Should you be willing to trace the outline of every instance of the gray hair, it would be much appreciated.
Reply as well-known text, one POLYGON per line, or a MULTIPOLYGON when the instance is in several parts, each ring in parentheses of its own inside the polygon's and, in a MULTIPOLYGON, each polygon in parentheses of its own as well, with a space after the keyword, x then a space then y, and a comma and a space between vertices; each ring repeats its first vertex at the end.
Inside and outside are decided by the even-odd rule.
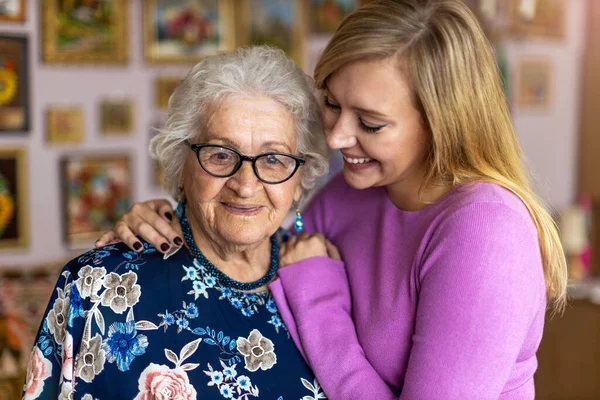
POLYGON ((163 170, 168 192, 177 200, 181 200, 179 184, 189 146, 186 142, 202 134, 204 124, 212 105, 223 100, 232 95, 266 96, 283 105, 294 117, 298 139, 298 151, 307 161, 301 169, 301 184, 305 194, 313 188, 317 180, 328 172, 329 151, 325 142, 319 106, 315 96, 313 80, 300 69, 282 50, 267 46, 252 46, 207 57, 193 67, 186 77, 178 86, 169 100, 168 109, 168 116, 165 126, 150 142, 150 154, 158 160, 163 170))

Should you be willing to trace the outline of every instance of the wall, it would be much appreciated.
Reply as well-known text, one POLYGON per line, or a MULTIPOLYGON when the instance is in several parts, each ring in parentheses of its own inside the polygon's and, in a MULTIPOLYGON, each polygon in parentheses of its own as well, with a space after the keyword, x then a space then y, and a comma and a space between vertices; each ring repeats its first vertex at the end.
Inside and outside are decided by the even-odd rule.
MULTIPOLYGON (((31 127, 29 134, 0 135, 0 146, 23 145, 28 149, 29 170, 30 245, 26 251, 0 253, 0 266, 34 263, 66 259, 72 255, 64 246, 61 234, 61 217, 59 163, 60 155, 83 152, 127 152, 132 156, 134 182, 133 187, 134 201, 164 195, 152 189, 150 183, 150 164, 147 149, 150 125, 157 115, 153 105, 153 80, 158 75, 180 75, 186 73, 189 67, 147 65, 143 62, 141 7, 141 1, 129 1, 129 64, 125 67, 79 66, 65 66, 42 64, 40 60, 40 41, 38 0, 28 0, 28 18, 25 24, 0 23, 0 31, 26 34, 29 38, 30 65, 31 127), (81 104, 85 114, 85 139, 83 144, 75 146, 50 146, 46 144, 44 114, 46 107, 55 104, 81 104), (98 103, 101 97, 126 96, 135 100, 135 135, 107 140, 98 133, 98 103)), ((560 42, 529 39, 525 42, 511 41, 505 44, 510 65, 518 56, 531 54, 548 56, 553 60, 555 68, 554 100, 551 109, 544 114, 514 110, 514 119, 517 133, 527 156, 540 179, 540 192, 549 203, 560 209, 569 203, 574 196, 575 186, 579 91, 579 66, 582 55, 585 7, 585 0, 568 0, 567 27, 566 39, 560 42)), ((308 67, 311 71, 328 38, 309 38, 307 49, 308 67)))

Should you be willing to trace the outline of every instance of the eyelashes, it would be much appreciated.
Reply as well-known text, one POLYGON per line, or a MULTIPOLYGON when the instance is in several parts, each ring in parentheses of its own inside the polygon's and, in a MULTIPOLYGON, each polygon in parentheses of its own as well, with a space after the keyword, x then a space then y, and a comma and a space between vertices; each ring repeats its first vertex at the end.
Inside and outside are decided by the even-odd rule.
MULTIPOLYGON (((358 121, 358 125, 360 129, 368 133, 374 133, 379 131, 387 125, 379 125, 373 126, 366 124, 359 116, 358 121)), ((326 95, 324 98, 324 105, 333 111, 338 112, 342 109, 340 106, 330 102, 329 98, 326 95)))

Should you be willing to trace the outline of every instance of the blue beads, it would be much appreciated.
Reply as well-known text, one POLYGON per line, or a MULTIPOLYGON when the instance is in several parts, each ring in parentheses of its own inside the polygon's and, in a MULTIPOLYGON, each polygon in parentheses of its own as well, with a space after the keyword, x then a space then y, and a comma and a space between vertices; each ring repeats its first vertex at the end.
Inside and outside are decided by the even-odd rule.
POLYGON ((195 258, 206 268, 208 272, 221 282, 224 286, 239 290, 247 291, 256 289, 265 285, 270 282, 278 269, 279 259, 279 243, 275 234, 271 236, 271 259, 270 267, 265 276, 256 281, 247 283, 234 280, 221 271, 206 258, 197 246, 194 240, 185 212, 185 206, 180 202, 177 208, 177 213, 182 227, 183 235, 190 250, 195 258))
POLYGON ((301 213, 298 211, 297 210, 294 225, 296 232, 301 233, 304 229, 303 219, 301 213))

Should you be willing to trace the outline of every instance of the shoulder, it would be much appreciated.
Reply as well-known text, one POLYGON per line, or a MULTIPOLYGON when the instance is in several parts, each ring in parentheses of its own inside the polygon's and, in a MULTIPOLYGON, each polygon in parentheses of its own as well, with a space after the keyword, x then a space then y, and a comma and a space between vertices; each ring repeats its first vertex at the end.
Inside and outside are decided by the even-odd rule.
POLYGON ((74 278, 75 278, 84 267, 98 268, 104 268, 105 273, 109 273, 119 267, 123 267, 126 270, 137 269, 138 264, 141 259, 145 261, 156 259, 162 259, 162 254, 155 249, 151 244, 142 240, 145 249, 139 253, 130 249, 123 243, 108 245, 98 248, 91 249, 84 253, 77 256, 67 263, 66 267, 74 278))

